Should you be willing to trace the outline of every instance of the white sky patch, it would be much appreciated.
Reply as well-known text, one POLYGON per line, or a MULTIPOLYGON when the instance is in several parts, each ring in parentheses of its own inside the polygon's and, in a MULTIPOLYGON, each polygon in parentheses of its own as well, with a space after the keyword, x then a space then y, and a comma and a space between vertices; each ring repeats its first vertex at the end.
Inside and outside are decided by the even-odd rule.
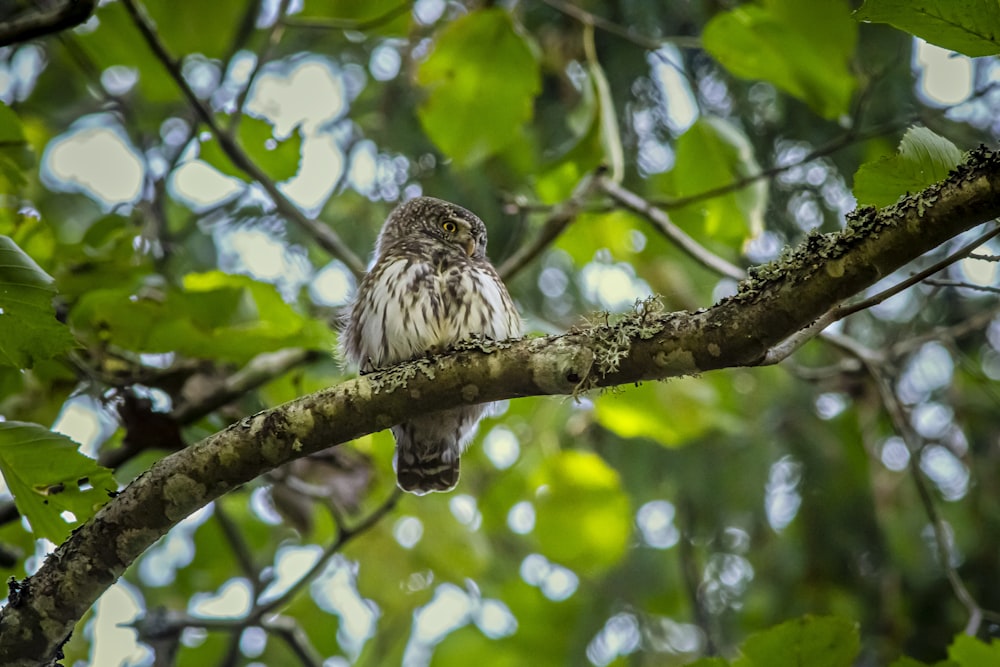
POLYGON ((643 299, 652 295, 649 285, 635 275, 634 269, 626 263, 607 263, 600 261, 593 261, 584 266, 577 278, 585 297, 590 301, 609 311, 620 312, 632 306, 637 299, 643 299))
POLYGON ((146 586, 166 586, 174 582, 177 569, 185 567, 191 563, 195 555, 193 536, 198 527, 212 516, 212 504, 197 511, 182 521, 144 553, 139 562, 139 577, 146 586))
POLYGON ((377 182, 378 169, 377 164, 377 150, 374 142, 366 139, 357 143, 351 152, 349 162, 348 180, 352 188, 363 194, 367 194, 373 191, 377 182))
POLYGON ((279 190, 303 209, 317 214, 341 178, 345 169, 345 155, 332 135, 324 134, 309 137, 303 141, 298 173, 287 182, 279 185, 279 190))
POLYGON ((250 582, 243 577, 229 580, 220 586, 217 593, 195 593, 191 598, 188 605, 188 612, 197 617, 228 619, 244 617, 250 611, 252 602, 252 588, 250 582))
POLYGON ((305 134, 310 134, 320 126, 338 118, 347 112, 348 101, 342 78, 329 61, 320 57, 309 57, 300 60, 289 69, 286 63, 277 63, 272 66, 266 66, 263 74, 256 80, 246 108, 251 114, 269 119, 274 123, 276 136, 288 137, 297 125, 302 125, 305 134))
POLYGON ((698 116, 698 111, 696 102, 687 80, 681 72, 684 67, 679 50, 673 45, 665 45, 655 54, 648 55, 654 80, 660 89, 664 102, 668 125, 675 134, 683 133, 694 123, 698 116))
POLYGON ((355 287, 355 278, 343 263, 335 260, 325 266, 316 273, 310 285, 310 295, 317 304, 327 306, 338 306, 346 304, 355 287))
POLYGON ((79 395, 68 400, 64 403, 60 412, 50 430, 66 435, 81 445, 80 452, 92 457, 96 456, 96 450, 103 439, 104 427, 101 408, 93 398, 85 395, 79 395))
POLYGON ((919 72, 918 90, 930 102, 943 106, 953 106, 966 100, 973 92, 973 61, 968 57, 928 43, 921 39, 915 37, 914 60, 919 72))
POLYGON ((357 659, 366 641, 374 635, 380 611, 375 603, 362 597, 356 587, 357 566, 339 555, 333 558, 323 574, 312 583, 310 590, 313 598, 321 609, 338 616, 340 620, 337 632, 337 639, 341 647, 353 661, 357 659))
POLYGON ((268 282, 274 282, 290 269, 285 259, 286 245, 260 229, 241 228, 234 230, 228 234, 228 244, 230 248, 240 259, 245 270, 255 277, 268 282))
POLYGON ((191 160, 181 165, 171 174, 168 186, 173 194, 179 197, 196 212, 202 211, 216 207, 234 198, 244 191, 246 185, 237 178, 225 175, 201 160, 191 160))
MULTIPOLYGON (((959 262, 958 267, 960 274, 960 279, 976 285, 985 286, 992 286, 996 284, 998 277, 998 262, 989 261, 967 257, 959 262)), ((974 252, 981 255, 995 254, 992 248, 986 245, 979 248, 974 252)))
POLYGON ((264 603, 274 600, 287 592, 302 576, 306 572, 315 565, 322 554, 322 549, 317 545, 307 545, 303 546, 283 546, 278 549, 272 573, 273 579, 262 593, 259 600, 264 603))
POLYGON ((475 497, 465 494, 453 495, 449 500, 449 508, 454 516, 459 522, 473 530, 477 530, 481 527, 482 521, 482 516, 477 506, 477 502, 475 497))
POLYGON ((145 170, 144 162, 120 131, 107 127, 83 127, 68 132, 50 141, 42 157, 42 175, 49 174, 50 178, 45 179, 47 185, 59 190, 79 190, 103 204, 108 209, 121 204, 131 204, 138 200, 142 192, 145 170))
POLYGON ((507 518, 507 524, 509 529, 514 533, 523 535, 531 532, 535 527, 536 516, 533 504, 529 501, 520 501, 513 506, 508 513, 507 518))
POLYGON ((796 516, 800 506, 802 498, 798 488, 801 481, 802 465, 789 456, 785 456, 772 465, 765 490, 765 508, 768 521, 774 531, 779 532, 789 525, 796 516))
POLYGON ((144 604, 139 591, 122 579, 111 586, 97 601, 93 618, 87 624, 84 634, 92 638, 90 664, 110 667, 147 665, 152 664, 153 655, 150 649, 137 641, 137 632, 133 629, 125 626, 134 622, 144 611, 144 604))
POLYGON ((665 500, 655 500, 646 503, 639 508, 636 515, 636 521, 639 528, 647 545, 659 549, 667 549, 677 544, 680 538, 680 533, 674 524, 675 508, 673 504, 665 500))

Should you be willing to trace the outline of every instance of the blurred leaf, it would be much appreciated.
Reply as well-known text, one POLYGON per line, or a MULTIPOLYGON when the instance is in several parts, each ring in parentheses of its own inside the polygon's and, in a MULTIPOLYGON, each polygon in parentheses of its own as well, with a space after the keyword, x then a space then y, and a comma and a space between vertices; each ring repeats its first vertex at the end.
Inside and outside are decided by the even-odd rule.
POLYGON ((109 499, 108 493, 118 488, 109 471, 78 451, 79 445, 67 437, 32 423, 9 421, 0 423, 0 470, 15 499, 19 511, 28 518, 34 534, 60 544, 69 534, 71 529, 85 522, 109 499), (71 512, 76 519, 66 520, 60 514, 66 511, 71 512))
POLYGON ((304 0, 302 10, 298 16, 305 18, 334 19, 340 22, 355 22, 357 29, 369 34, 388 35, 406 35, 412 20, 412 2, 404 0, 304 0))
MULTIPOLYGON (((300 131, 296 131, 288 138, 281 140, 275 138, 272 125, 268 121, 246 115, 240 119, 237 132, 238 143, 251 160, 265 172, 272 180, 280 182, 289 179, 297 173, 300 161, 302 138, 300 131)), ((225 175, 246 179, 247 174, 232 163, 213 135, 200 143, 199 157, 225 175)))
MULTIPOLYGON (((95 14, 97 27, 74 36, 82 50, 98 73, 115 66, 128 68, 138 75, 137 88, 141 93, 143 101, 157 103, 179 101, 182 95, 175 83, 168 75, 163 63, 156 58, 134 24, 122 2, 101 3, 95 14)), ((77 77, 79 70, 71 55, 66 69, 73 68, 77 77)), ((199 18, 198 25, 204 25, 206 29, 214 30, 216 26, 201 23, 199 18)), ((184 54, 179 51, 172 51, 180 56, 184 54)), ((158 120, 154 114, 149 120, 158 120)), ((176 47, 168 44, 171 51, 176 47)), ((178 3, 169 3, 175 7, 178 3)))
POLYGON ((850 68, 850 62, 857 39, 857 25, 851 18, 849 5, 841 0, 763 0, 762 4, 743 4, 730 11, 718 14, 706 25, 702 37, 704 48, 733 74, 744 78, 765 80, 806 103, 816 112, 826 118, 831 119, 847 113, 856 83, 850 68))
POLYGON ((880 23, 888 23, 899 29, 917 36, 930 43, 973 57, 1000 54, 1000 4, 991 0, 968 2, 949 0, 865 0, 864 5, 854 13, 857 20, 880 23))
POLYGON ((734 667, 798 667, 802 665, 813 667, 850 667, 859 650, 859 637, 856 623, 839 617, 822 617, 806 616, 773 627, 749 637, 741 649, 742 657, 734 662, 734 667))
POLYGON ((26 137, 21 121, 17 114, 4 103, 0 101, 0 192, 8 191, 13 187, 21 186, 26 182, 23 172, 34 165, 34 156, 26 137))
POLYGON ((327 350, 333 349, 335 337, 325 323, 303 316, 282 299, 273 286, 247 277, 215 272, 186 275, 182 291, 170 287, 164 292, 149 290, 142 294, 128 288, 107 288, 86 293, 71 312, 70 319, 75 328, 101 334, 117 346, 139 352, 174 352, 192 357, 244 362, 259 353, 287 347, 327 350))
POLYGON ((854 176, 854 193, 860 205, 886 206, 894 203, 903 195, 921 190, 928 186, 945 178, 952 169, 961 161, 962 155, 958 148, 948 140, 923 127, 911 127, 903 136, 897 154, 862 164, 854 176))
POLYGON ((739 422, 726 411, 712 385, 699 378, 678 378, 663 382, 648 382, 628 390, 627 394, 605 393, 595 399, 595 418, 599 424, 623 438, 647 438, 668 447, 682 445, 709 432, 739 429, 739 422))
POLYGON ((962 634, 956 636, 954 641, 948 650, 948 655, 951 661, 955 662, 960 667, 993 667, 1000 664, 1000 641, 993 639, 990 643, 986 643, 974 637, 962 634))
POLYGON ((246 0, 215 0, 209 3, 176 2, 176 0, 144 0, 143 4, 154 21, 160 38, 171 53, 182 55, 200 53, 209 58, 221 58, 229 52, 236 32, 240 27, 248 6, 246 0))
MULTIPOLYGON (((727 186, 744 177, 760 172, 750 141, 738 128, 719 118, 700 118, 677 141, 675 167, 669 173, 651 178, 654 188, 676 198, 703 194, 721 186, 727 186)), ((763 218, 767 203, 767 180, 760 180, 737 191, 706 198, 678 209, 672 213, 682 225, 689 228, 700 221, 708 237, 737 245, 758 235, 763 228, 763 218)))
POLYGON ((438 35, 431 53, 418 69, 417 79, 428 95, 417 111, 423 128, 441 151, 463 166, 470 167, 499 152, 517 138, 521 126, 532 117, 532 104, 541 87, 538 62, 528 42, 516 29, 507 11, 497 8, 474 11, 448 24, 438 35))
POLYGON ((539 490, 534 501, 536 512, 535 536, 543 553, 555 562, 585 574, 596 574, 614 565, 624 555, 631 533, 632 519, 628 497, 622 488, 619 474, 595 453, 568 450, 546 459, 540 468, 535 471, 532 480, 539 490))
POLYGON ((471 623, 452 632, 435 648, 430 667, 465 667, 473 663, 478 667, 519 667, 538 663, 534 654, 526 654, 519 651, 516 638, 489 639, 480 630, 471 623))
POLYGON ((56 320, 52 299, 56 292, 52 278, 47 274, 7 236, 0 236, 0 364, 21 368, 30 368, 38 360, 50 358, 71 349, 75 343, 68 329, 56 320))

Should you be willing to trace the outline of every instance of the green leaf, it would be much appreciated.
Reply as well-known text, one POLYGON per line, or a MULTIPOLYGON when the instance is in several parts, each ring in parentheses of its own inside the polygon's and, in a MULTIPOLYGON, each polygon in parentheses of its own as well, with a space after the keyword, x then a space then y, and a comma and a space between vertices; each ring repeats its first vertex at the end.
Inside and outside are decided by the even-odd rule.
POLYGON ((34 155, 26 138, 21 121, 17 114, 5 104, 0 101, 0 193, 21 185, 26 182, 23 172, 34 165, 34 155))
POLYGON ((793 96, 805 102, 816 112, 826 118, 834 118, 847 113, 856 82, 850 68, 850 62, 857 39, 857 24, 851 20, 849 5, 841 0, 765 0, 760 4, 746 4, 716 15, 706 26, 702 36, 703 47, 727 69, 738 77, 768 81, 793 96))
POLYGON ((948 650, 948 657, 960 667, 991 667, 1000 664, 1000 642, 994 640, 988 644, 975 638, 965 635, 957 635, 948 650))
POLYGON ((303 0, 301 12, 295 18, 316 19, 332 19, 341 24, 355 23, 357 29, 369 34, 374 33, 382 35, 407 35, 412 19, 412 9, 409 3, 402 3, 397 0, 303 0))
POLYGON ((749 637, 741 649, 742 657, 734 662, 734 667, 798 667, 804 665, 811 667, 850 667, 859 650, 859 638, 857 626, 854 622, 838 617, 822 617, 806 616, 773 627, 749 637))
POLYGON ((911 127, 903 136, 897 154, 863 164, 855 174, 853 191, 860 205, 885 206, 895 203, 902 195, 918 191, 945 178, 951 170, 961 161, 962 155, 960 150, 948 140, 923 127, 911 127))
POLYGON ((198 52, 209 58, 222 58, 227 56, 237 31, 241 27, 247 8, 246 0, 216 0, 206 3, 178 2, 174 0, 146 0, 143 4, 156 25, 158 35, 171 53, 181 56, 198 52))
POLYGON ((864 4, 855 13, 855 18, 860 21, 887 23, 899 29, 917 36, 930 43, 973 57, 1000 54, 1000 4, 994 0, 957 1, 953 0, 865 0, 864 4))
POLYGON ((628 497, 623 490, 618 473, 596 454, 569 450, 545 460, 532 479, 539 491, 535 500, 536 518, 535 534, 542 552, 553 561, 586 574, 598 573, 617 563, 625 553, 631 533, 632 519, 628 497))
MULTIPOLYGON (((274 135, 272 125, 265 120, 246 115, 240 119, 237 132, 238 143, 253 162, 263 169, 270 178, 276 181, 285 181, 297 173, 300 160, 302 137, 300 132, 296 131, 288 138, 279 141, 274 135)), ((221 173, 243 179, 247 177, 246 173, 233 164, 213 136, 201 142, 199 156, 204 161, 216 168, 221 173)))
POLYGON ((463 166, 472 166, 501 151, 517 138, 523 124, 532 118, 534 99, 541 87, 538 61, 526 40, 516 29, 509 14, 504 10, 497 8, 475 11, 448 24, 438 36, 431 54, 419 67, 416 78, 428 95, 417 111, 424 130, 441 151, 463 166))
POLYGON ((78 451, 79 445, 66 436, 51 431, 37 424, 10 421, 0 423, 0 470, 15 500, 18 510, 27 517, 34 533, 39 537, 45 537, 58 544, 68 536, 71 530, 91 517, 109 498, 109 493, 118 490, 112 473, 78 451), (64 519, 61 513, 67 511, 75 515, 75 520, 64 519))
POLYGON ((67 327, 56 320, 52 299, 56 292, 52 278, 47 274, 7 236, 0 236, 0 364, 21 368, 31 368, 36 361, 53 357, 66 351, 74 346, 74 340, 67 327))
MULTIPOLYGON (((651 179, 653 187, 677 198, 703 194, 721 186, 726 186, 743 177, 758 173, 760 169, 748 139, 738 128, 720 118, 700 118, 677 140, 675 167, 668 173, 651 179)), ((762 229, 768 194, 766 181, 759 180, 735 192, 705 198, 678 209, 673 214, 679 223, 688 228, 699 223, 710 238, 721 240, 737 245, 759 234, 762 229)))
POLYGON ((609 393, 597 397, 595 401, 595 419, 603 426, 623 438, 647 438, 668 447, 679 446, 715 429, 739 428, 732 424, 732 417, 724 413, 719 396, 710 383, 697 378, 683 378, 664 382, 650 382, 628 390, 626 395, 609 393), (664 411, 666 405, 671 409, 669 419, 664 411))
POLYGON ((171 288, 163 292, 150 291, 137 293, 129 288, 110 288, 95 290, 83 296, 69 316, 75 328, 100 333, 117 346, 139 352, 174 352, 197 358, 213 358, 241 363, 260 353, 288 347, 300 347, 319 350, 333 350, 334 333, 321 321, 305 317, 284 301, 272 285, 256 281, 246 276, 231 275, 216 271, 186 276, 181 290, 171 288))

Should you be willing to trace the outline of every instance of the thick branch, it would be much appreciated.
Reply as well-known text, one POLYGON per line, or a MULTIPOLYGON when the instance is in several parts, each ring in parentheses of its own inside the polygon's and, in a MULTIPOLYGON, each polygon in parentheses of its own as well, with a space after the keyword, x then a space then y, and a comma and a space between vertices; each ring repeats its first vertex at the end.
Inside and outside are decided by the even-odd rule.
POLYGON ((60 4, 45 10, 33 7, 19 15, 0 23, 0 46, 5 46, 69 29, 87 21, 92 14, 97 4, 97 0, 65 0, 60 4))
POLYGON ((152 543, 183 518, 220 495, 288 461, 387 427, 413 416, 462 404, 538 395, 571 394, 591 387, 612 386, 762 362, 770 349, 843 301, 952 237, 1000 215, 1000 155, 980 148, 945 181, 881 211, 866 208, 852 215, 844 232, 812 236, 780 261, 752 270, 737 295, 699 313, 656 313, 648 306, 614 324, 573 331, 564 335, 503 343, 466 344, 446 356, 410 362, 350 381, 251 416, 185 450, 163 458, 71 536, 20 589, 0 615, 0 665, 37 665, 51 657, 85 611, 152 543))

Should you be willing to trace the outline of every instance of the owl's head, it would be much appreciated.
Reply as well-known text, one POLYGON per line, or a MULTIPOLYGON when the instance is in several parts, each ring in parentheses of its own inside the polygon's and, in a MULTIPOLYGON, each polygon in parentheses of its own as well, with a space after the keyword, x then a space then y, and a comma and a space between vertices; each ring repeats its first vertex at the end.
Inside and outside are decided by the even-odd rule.
POLYGON ((436 241, 445 248, 475 259, 485 259, 487 235, 484 223, 473 213, 462 207, 443 200, 430 197, 418 197, 401 204, 391 212, 379 235, 377 253, 381 255, 391 248, 401 243, 408 246, 413 242, 436 241))

